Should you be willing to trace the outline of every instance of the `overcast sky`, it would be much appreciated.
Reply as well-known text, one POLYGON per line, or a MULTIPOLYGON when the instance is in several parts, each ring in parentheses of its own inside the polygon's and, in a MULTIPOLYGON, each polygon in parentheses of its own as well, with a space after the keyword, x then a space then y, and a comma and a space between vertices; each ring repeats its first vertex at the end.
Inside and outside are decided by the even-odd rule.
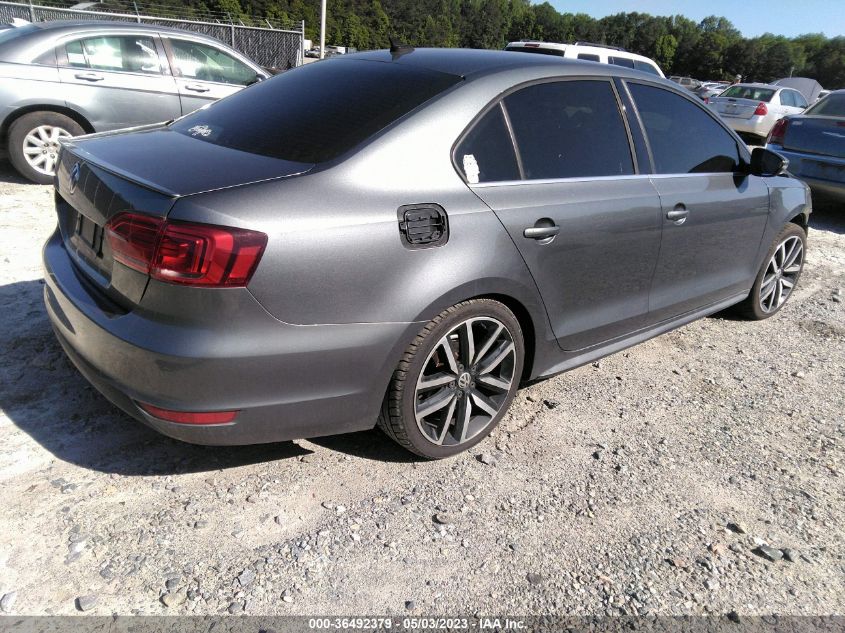
MULTIPOLYGON (((806 33, 823 33, 829 37, 845 35, 845 0, 617 0, 549 0, 560 12, 585 13, 597 18, 622 12, 640 12, 655 15, 671 15, 680 14, 697 21, 709 15, 725 16, 748 38, 768 32, 791 37, 806 33)), ((533 0, 536 4, 542 0, 533 0)))

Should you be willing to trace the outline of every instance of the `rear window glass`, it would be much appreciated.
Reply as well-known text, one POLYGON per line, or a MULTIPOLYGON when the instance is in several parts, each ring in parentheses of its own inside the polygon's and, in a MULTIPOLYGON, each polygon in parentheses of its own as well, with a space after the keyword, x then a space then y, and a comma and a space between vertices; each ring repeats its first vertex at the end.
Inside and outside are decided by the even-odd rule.
POLYGON ((564 57, 565 54, 563 50, 537 47, 506 47, 506 51, 530 53, 534 53, 555 56, 564 57))
POLYGON ((719 96, 723 97, 749 99, 756 101, 770 102, 775 92, 773 89, 759 88, 751 86, 740 86, 736 85, 730 87, 719 96))
POLYGON ((634 67, 634 63, 632 59, 621 57, 609 56, 609 62, 610 64, 628 68, 633 69, 634 67))
POLYGON ((331 160, 348 151, 422 104, 462 80, 459 76, 385 63, 340 59, 320 62, 292 70, 255 85, 172 123, 173 130, 211 143, 243 151, 303 163, 319 163, 331 160))
POLYGON ((823 99, 806 111, 806 114, 831 116, 838 117, 845 117, 845 93, 841 94, 831 94, 823 99))
POLYGON ((659 76, 660 74, 655 66, 649 63, 637 60, 634 60, 634 65, 635 69, 642 71, 659 76))
POLYGON ((33 24, 29 24, 16 27, 7 27, 0 30, 0 44, 3 44, 7 42, 18 38, 32 32, 38 31, 41 28, 33 24))

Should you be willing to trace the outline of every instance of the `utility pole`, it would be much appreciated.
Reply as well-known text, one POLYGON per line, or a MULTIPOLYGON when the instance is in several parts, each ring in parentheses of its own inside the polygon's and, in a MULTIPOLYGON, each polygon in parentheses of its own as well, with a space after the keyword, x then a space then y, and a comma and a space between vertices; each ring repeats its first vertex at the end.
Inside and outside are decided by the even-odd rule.
POLYGON ((323 59, 325 55, 325 43, 326 21, 326 10, 327 0, 321 0, 321 19, 320 42, 320 59, 323 59))

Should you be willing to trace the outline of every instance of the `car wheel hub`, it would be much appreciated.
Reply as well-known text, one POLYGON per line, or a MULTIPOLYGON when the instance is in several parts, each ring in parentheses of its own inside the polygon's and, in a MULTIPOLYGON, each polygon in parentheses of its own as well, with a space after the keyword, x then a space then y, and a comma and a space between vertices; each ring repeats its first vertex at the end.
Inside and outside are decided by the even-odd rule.
POLYGON ((804 253, 803 243, 799 237, 792 235, 778 245, 767 266, 760 286, 759 303, 761 310, 766 313, 770 313, 780 308, 785 302, 792 291, 802 268, 804 253))
POLYGON ((30 131, 24 139, 22 148, 24 157, 27 162, 35 171, 50 176, 54 175, 56 163, 60 147, 60 139, 70 138, 71 134, 66 130, 57 126, 43 125, 30 131))
POLYGON ((475 317, 467 320, 452 328, 435 346, 428 356, 418 377, 414 397, 415 416, 418 428, 426 439, 436 445, 453 446, 468 442, 481 433, 496 419, 506 401, 515 379, 516 351, 512 335, 500 321, 489 317, 475 317))

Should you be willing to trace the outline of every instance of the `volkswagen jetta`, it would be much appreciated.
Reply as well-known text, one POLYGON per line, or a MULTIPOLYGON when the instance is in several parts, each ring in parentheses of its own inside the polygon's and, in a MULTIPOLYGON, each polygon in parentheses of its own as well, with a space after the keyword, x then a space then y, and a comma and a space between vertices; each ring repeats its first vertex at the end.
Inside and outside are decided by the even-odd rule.
POLYGON ((658 77, 619 67, 504 52, 402 49, 346 56, 292 70, 166 125, 71 139, 61 153, 56 182, 57 230, 44 247, 46 308, 59 339, 78 369, 112 402, 161 433, 190 442, 221 445, 267 442, 369 429, 378 424, 401 445, 427 458, 447 457, 480 442, 502 418, 520 384, 571 369, 730 306, 757 320, 776 314, 792 293, 803 267, 810 200, 807 187, 786 173, 784 159, 760 147, 752 155, 734 133, 691 94, 658 77))

